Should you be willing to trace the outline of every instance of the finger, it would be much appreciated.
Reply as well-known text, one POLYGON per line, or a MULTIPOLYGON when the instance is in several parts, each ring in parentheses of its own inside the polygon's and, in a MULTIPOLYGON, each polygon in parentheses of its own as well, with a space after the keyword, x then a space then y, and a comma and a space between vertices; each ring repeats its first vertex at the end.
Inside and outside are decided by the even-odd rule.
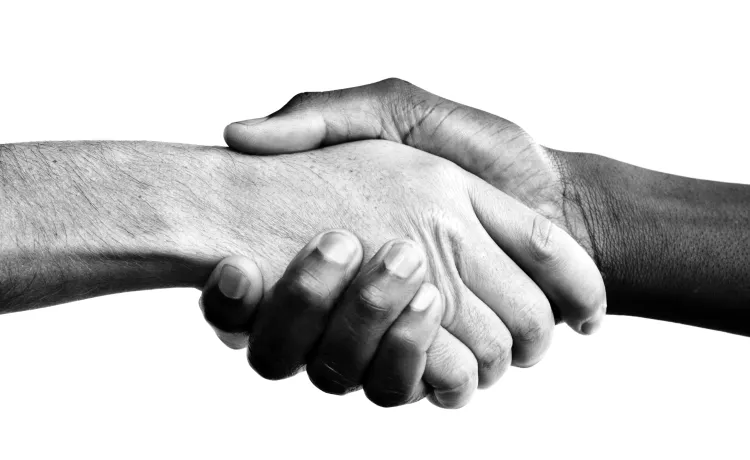
POLYGON ((376 139, 381 126, 380 117, 381 110, 378 106, 378 98, 365 96, 367 86, 322 93, 302 93, 295 96, 281 109, 271 116, 232 123, 225 128, 224 137, 228 146, 241 152, 255 154, 274 154, 299 152, 353 140, 376 139))
MULTIPOLYGON (((480 303, 503 324, 509 336, 508 340, 498 339, 493 343, 490 338, 484 337, 483 343, 494 344, 486 349, 497 353, 504 351, 508 343, 512 344, 512 364, 519 367, 529 367, 540 361, 550 346, 555 324, 554 316, 548 300, 540 289, 516 263, 500 250, 488 234, 477 223, 476 227, 468 232, 466 237, 457 240, 459 257, 456 262, 460 276, 471 294, 477 297, 476 302, 480 303)), ((481 321, 465 312, 458 310, 454 313, 448 310, 448 315, 452 314, 465 317, 466 329, 473 330, 480 328, 479 324, 489 324, 489 319, 481 321)), ((453 335, 462 340, 465 333, 455 330, 455 326, 451 325, 446 327, 453 335)), ((480 360, 480 385, 482 385, 482 362, 493 363, 485 357, 484 361, 480 360)), ((502 332, 491 332, 497 336, 502 332)))
POLYGON ((589 255, 570 235, 539 214, 484 182, 477 180, 471 196, 475 212, 482 225, 499 247, 509 255, 539 285, 549 298, 559 309, 564 321, 577 331, 584 334, 593 333, 602 323, 606 310, 606 292, 600 272, 589 255))
POLYGON ((442 326, 456 338, 460 340, 473 354, 478 366, 478 382, 479 388, 488 388, 499 380, 511 364, 514 356, 513 351, 514 341, 510 330, 504 323, 501 316, 479 297, 467 286, 462 283, 460 287, 456 290, 454 298, 446 300, 445 309, 442 326))
POLYGON ((333 314, 324 334, 309 363, 307 371, 311 381, 320 389, 328 393, 345 394, 359 388, 366 370, 375 354, 382 337, 414 296, 423 280, 426 269, 424 252, 410 240, 398 239, 386 243, 366 265, 345 295, 333 314))
POLYGON ((280 280, 274 287, 267 302, 263 303, 254 322, 248 350, 248 359, 251 366, 264 378, 279 379, 293 375, 303 368, 308 355, 325 329, 330 310, 353 278, 361 262, 363 252, 359 240, 349 232, 337 230, 318 235, 302 249, 289 266, 280 280))
POLYGON ((273 154, 298 152, 341 143, 369 139, 382 139, 402 143, 448 159, 467 170, 488 180, 484 173, 490 174, 494 171, 505 171, 508 178, 527 179, 525 172, 535 170, 532 166, 548 168, 541 155, 526 155, 526 162, 517 162, 518 156, 525 153, 529 146, 528 135, 519 127, 510 121, 486 112, 445 99, 402 80, 392 78, 371 84, 334 91, 298 94, 281 109, 270 116, 233 123, 225 128, 224 137, 230 147, 241 152, 257 154, 273 154), (527 161, 543 162, 536 166, 527 161))
POLYGON ((385 407, 396 406, 418 401, 427 395, 428 390, 422 378, 427 360, 427 351, 437 335, 443 315, 442 303, 440 294, 434 285, 425 282, 419 289, 407 307, 385 334, 382 339, 371 364, 366 373, 364 384, 364 390, 367 397, 376 404, 385 407))
POLYGON ((455 409, 467 405, 478 386, 478 372, 477 363, 471 351, 460 341, 441 326, 438 331, 434 340, 427 351, 427 361, 423 378, 426 384, 430 386, 432 390, 429 394, 429 400, 437 407, 455 409))
MULTIPOLYGON (((296 96, 282 109, 268 117, 229 125, 225 131, 225 137, 231 148, 252 153, 278 153, 300 151, 343 142, 365 139, 384 139, 403 143, 445 158, 508 191, 524 190, 541 179, 533 176, 551 169, 548 158, 520 127, 505 119, 440 97, 398 79, 388 79, 374 84, 323 93, 306 93, 296 96)), ((536 274, 545 270, 533 270, 532 279, 538 280, 557 308, 567 308, 565 321, 581 333, 591 333, 598 328, 604 315, 606 301, 600 274, 590 269, 595 266, 590 257, 581 257, 582 249, 575 250, 566 242, 564 254, 577 253, 568 265, 580 262, 585 281, 578 289, 570 285, 555 286, 547 275, 537 278, 536 274), (585 298, 590 295, 594 303, 585 298)), ((541 243, 549 226, 547 220, 539 220, 540 225, 527 226, 541 243)), ((522 261, 525 271, 528 265, 527 261, 522 261)), ((542 186, 549 180, 542 178, 542 186)), ((520 199, 529 199, 521 193, 520 199)), ((502 248, 511 254, 507 247, 502 248)))
POLYGON ((247 346, 248 335, 257 306, 261 300, 263 292, 263 281, 261 272, 255 263, 246 257, 238 256, 231 256, 220 261, 205 284, 199 303, 206 320, 213 328, 220 340, 229 347, 235 349, 240 349, 247 346))

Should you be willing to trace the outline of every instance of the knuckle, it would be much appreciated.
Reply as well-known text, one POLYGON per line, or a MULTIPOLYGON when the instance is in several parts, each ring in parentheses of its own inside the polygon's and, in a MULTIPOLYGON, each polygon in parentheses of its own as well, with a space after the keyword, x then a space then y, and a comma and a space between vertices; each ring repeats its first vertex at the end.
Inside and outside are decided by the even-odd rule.
POLYGON ((284 108, 287 109, 291 109, 302 106, 306 105, 317 98, 320 93, 314 92, 301 92, 293 96, 284 108))
POLYGON ((384 88, 389 91, 401 91, 415 87, 411 83, 402 79, 395 77, 391 77, 376 83, 380 86, 384 88))
POLYGON ((529 252, 534 261, 541 263, 553 263, 556 259, 557 254, 556 247, 556 232, 560 230, 548 219, 540 215, 536 215, 534 218, 528 244, 529 248, 529 252))
POLYGON ((366 320, 378 320, 383 319, 389 315, 392 309, 391 303, 388 298, 387 294, 380 288, 375 285, 369 284, 360 289, 358 293, 356 305, 357 313, 360 317, 366 320))
POLYGON ((445 408, 455 408, 460 407, 465 403, 472 392, 478 387, 479 377, 478 365, 474 356, 470 354, 460 357, 454 353, 458 350, 444 342, 437 341, 432 344, 428 353, 428 368, 431 374, 438 376, 436 380, 430 382, 433 386, 433 390, 430 395, 430 399, 435 405, 445 408))
POLYGON ((538 346, 540 343, 544 342, 545 337, 549 334, 548 328, 544 327, 543 323, 529 314, 525 320, 521 324, 519 329, 515 335, 514 344, 530 347, 538 346))
POLYGON ((389 337, 392 339, 396 347, 401 350, 408 349, 412 349, 421 352, 426 352, 429 344, 421 343, 419 336, 412 327, 392 327, 388 332, 389 337))
POLYGON ((518 323, 516 330, 512 331, 513 337, 513 365, 520 367, 530 367, 537 363, 550 344, 554 326, 554 320, 550 319, 549 325, 538 312, 551 310, 549 303, 545 297, 535 305, 531 304, 525 308, 518 323))
MULTIPOLYGON (((454 370, 454 378, 447 386, 439 389, 438 394, 451 395, 449 399, 454 400, 461 399, 456 396, 472 392, 478 387, 478 370, 476 366, 460 366, 454 370)), ((445 404, 445 398, 439 398, 438 400, 445 404)), ((449 403, 446 407, 450 406, 449 403)))
MULTIPOLYGON (((433 235, 437 243, 441 243, 441 249, 449 254, 453 254, 453 249, 461 246, 457 244, 462 242, 468 226, 463 215, 453 210, 442 207, 432 203, 424 203, 418 217, 420 223, 433 230, 433 235)), ((451 168, 450 166, 440 165, 438 171, 438 175, 442 175, 446 173, 446 167, 451 168)), ((447 188, 454 184, 449 182, 438 180, 439 185, 447 188)), ((435 178, 435 174, 428 174, 432 177, 435 178)))
POLYGON ((290 298, 306 307, 324 306, 329 302, 331 295, 331 290, 324 281, 313 272, 308 269, 303 268, 294 272, 289 281, 280 288, 284 290, 284 297, 290 298))
POLYGON ((388 111, 392 114, 394 120, 398 120, 396 127, 400 134, 402 143, 416 140, 411 137, 421 125, 430 115, 434 109, 434 104, 437 99, 435 96, 408 82, 397 78, 390 78, 378 83, 382 98, 388 111))
POLYGON ((530 349, 534 348, 538 348, 541 343, 543 343, 547 333, 541 325, 537 323, 528 323, 516 333, 514 343, 517 346, 525 347, 530 349))
POLYGON ((511 364, 512 350, 512 339, 506 339, 494 338, 488 342, 483 351, 477 358, 479 386, 485 388, 495 383, 502 375, 511 364))

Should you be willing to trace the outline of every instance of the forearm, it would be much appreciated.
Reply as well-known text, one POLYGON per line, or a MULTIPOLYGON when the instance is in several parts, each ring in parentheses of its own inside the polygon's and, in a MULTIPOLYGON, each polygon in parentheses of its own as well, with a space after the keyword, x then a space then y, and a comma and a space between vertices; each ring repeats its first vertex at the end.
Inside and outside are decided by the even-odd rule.
POLYGON ((693 179, 656 172, 595 155, 563 152, 552 152, 562 161, 566 200, 579 206, 590 234, 596 262, 604 276, 608 295, 608 311, 612 313, 653 318, 750 335, 750 186, 693 179))
POLYGON ((188 224, 200 219, 200 208, 210 206, 206 183, 219 149, 146 142, 52 142, 51 143, 0 145, 0 313, 40 307, 101 295, 133 290, 199 285, 208 274, 214 261, 210 251, 194 243, 195 229, 188 224))

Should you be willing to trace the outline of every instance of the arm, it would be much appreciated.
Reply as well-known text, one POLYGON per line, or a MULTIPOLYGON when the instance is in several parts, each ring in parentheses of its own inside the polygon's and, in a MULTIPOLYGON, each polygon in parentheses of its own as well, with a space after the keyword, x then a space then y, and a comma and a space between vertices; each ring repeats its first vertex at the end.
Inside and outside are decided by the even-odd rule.
MULTIPOLYGON (((307 154, 269 158, 240 155, 223 148, 141 142, 88 142, 3 145, 2 160, 2 291, 3 311, 15 311, 127 290, 202 285, 217 261, 232 252, 256 260, 267 289, 279 278, 297 250, 323 228, 347 228, 361 239, 365 258, 393 238, 409 238, 424 251, 426 263, 396 255, 389 264, 396 276, 407 277, 424 264, 426 281, 438 286, 445 309, 442 325, 475 360, 465 371, 466 382, 488 387, 512 364, 530 367, 542 357, 550 342, 555 319, 541 285, 563 305, 578 330, 603 318, 604 288, 593 261, 575 241, 535 212, 447 162, 407 147, 383 141, 354 143, 307 154), (535 284, 527 272, 546 283, 535 284)), ((355 348, 335 346, 340 341, 358 341, 356 337, 329 337, 325 343, 331 354, 344 353, 331 363, 317 363, 316 379, 332 392, 345 392, 362 380, 362 365, 374 351, 374 341, 363 348, 368 356, 353 355, 355 348), (341 381, 335 367, 348 361, 347 380, 341 381)), ((393 318, 383 316, 382 292, 372 288, 367 296, 349 298, 349 308, 335 310, 332 320, 336 324, 353 324, 362 313, 380 319, 381 326, 393 318)), ((363 334, 370 330, 360 323, 355 332, 363 334)))
POLYGON ((201 179, 193 172, 210 170, 212 164, 209 150, 177 145, 145 142, 51 142, 8 145, 0 146, 0 286, 0 312, 12 312, 124 291, 184 286, 199 286, 219 259, 201 258, 183 241, 190 236, 185 217, 197 206, 206 205, 195 184, 201 179))
POLYGON ((596 155, 551 151, 562 166, 563 183, 567 185, 564 197, 580 209, 591 238, 594 257, 604 277, 609 299, 608 306, 611 313, 658 319, 743 334, 750 335, 750 186, 693 179, 652 171, 596 155))
MULTIPOLYGON (((244 246, 231 241, 232 231, 211 232, 209 226, 201 229, 214 248, 196 238, 196 229, 184 224, 201 220, 192 216, 204 215, 207 221, 218 222, 220 214, 244 214, 212 202, 210 187, 220 189, 226 176, 220 163, 232 157, 225 149, 143 142, 69 142, 7 145, 0 146, 0 187, 2 235, 0 282, 0 312, 11 312, 122 291, 179 286, 197 286, 209 277, 202 305, 205 315, 228 346, 247 346, 247 330, 264 291, 260 269, 247 258, 229 257, 213 268, 223 245, 243 253, 244 246)), ((426 265, 405 282, 394 284, 387 271, 372 269, 378 260, 369 261, 369 275, 351 287, 355 293, 372 284, 388 295, 383 300, 397 313, 371 359, 374 370, 363 383, 369 398, 380 405, 400 405, 429 396, 441 407, 460 407, 470 399, 476 377, 470 372, 475 361, 470 351, 440 327, 443 305, 434 285, 422 284, 426 265)), ((294 358, 304 333, 321 336, 323 316, 297 312, 293 317, 301 329, 292 334, 285 328, 290 306, 316 301, 315 305, 306 304, 306 313, 327 311, 351 283, 361 263, 362 248, 355 236, 339 230, 324 242, 318 235, 294 259, 270 297, 260 306, 262 327, 256 334, 251 361, 262 375, 281 369, 300 370, 294 358), (286 347, 261 347, 274 331, 286 347), (313 276, 327 285, 323 291, 303 275, 313 276), (277 313, 274 320, 268 320, 268 312, 277 313)), ((252 197, 262 185, 262 167, 246 170, 245 189, 252 197)), ((234 194, 221 200, 227 204, 240 197, 234 194)), ((376 323, 365 328, 372 334, 380 329, 376 323)), ((424 255, 412 244, 407 246, 420 258, 424 255)), ((354 346, 363 347, 368 340, 360 339, 354 346)), ((399 242, 391 241, 379 253, 399 242)), ((247 213, 258 208, 248 204, 247 213)), ((246 227, 246 236, 255 231, 246 227)))

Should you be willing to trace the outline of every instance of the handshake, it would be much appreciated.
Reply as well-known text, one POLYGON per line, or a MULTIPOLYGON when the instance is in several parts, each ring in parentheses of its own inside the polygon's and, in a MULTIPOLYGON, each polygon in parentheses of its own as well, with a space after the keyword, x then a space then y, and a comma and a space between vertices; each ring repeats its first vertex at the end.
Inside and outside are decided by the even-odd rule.
POLYGON ((272 116, 230 124, 224 134, 230 148, 251 155, 293 154, 283 159, 292 169, 310 175, 277 195, 287 217, 269 222, 280 236, 305 234, 326 224, 341 228, 317 234, 294 257, 277 282, 264 293, 262 269, 247 257, 233 256, 220 261, 204 288, 201 304, 205 317, 228 347, 247 348, 250 365, 264 378, 283 379, 305 368, 313 384, 327 393, 344 394, 363 387, 368 399, 381 406, 395 406, 428 398, 439 407, 456 408, 465 405, 476 388, 486 388, 498 380, 510 364, 528 368, 540 360, 549 346, 556 320, 563 320, 579 333, 592 334, 601 324, 607 309, 604 282, 591 256, 594 245, 580 206, 567 193, 560 162, 519 127, 504 119, 440 98, 400 80, 387 80, 371 85, 327 93, 300 94, 272 116))
POLYGON ((438 97, 408 83, 393 79, 365 86, 324 93, 302 93, 269 117, 230 124, 224 134, 230 149, 154 142, 55 142, 0 145, 0 314, 129 290, 187 286, 202 287, 201 310, 224 343, 233 348, 247 348, 250 365, 264 378, 282 379, 306 369, 311 381, 325 393, 344 394, 360 388, 379 406, 396 406, 426 398, 442 408, 465 406, 475 390, 495 384, 509 366, 528 367, 540 361, 550 344, 555 323, 563 321, 579 333, 590 334, 600 327, 606 312, 652 318, 750 335, 750 187, 674 176, 640 168, 595 155, 557 151, 537 144, 523 129, 505 119, 438 97))

